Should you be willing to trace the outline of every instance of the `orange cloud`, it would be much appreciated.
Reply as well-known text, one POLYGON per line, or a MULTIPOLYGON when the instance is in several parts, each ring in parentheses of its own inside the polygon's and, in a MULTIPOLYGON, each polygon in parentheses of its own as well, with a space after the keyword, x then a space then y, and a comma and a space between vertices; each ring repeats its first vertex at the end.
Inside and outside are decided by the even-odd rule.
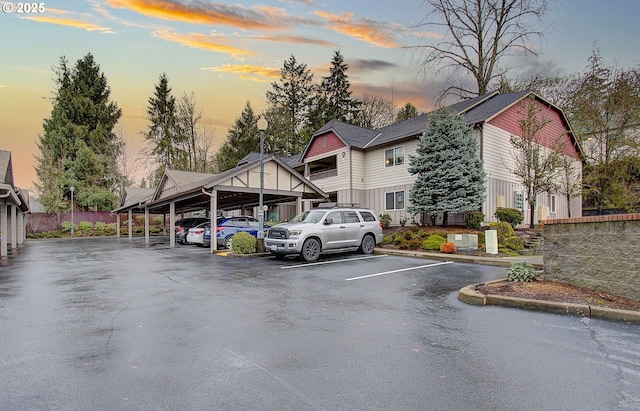
POLYGON ((249 39, 265 41, 276 42, 280 43, 283 42, 298 44, 306 44, 323 46, 334 47, 338 46, 334 43, 323 39, 316 38, 312 38, 300 36, 284 35, 279 35, 266 35, 244 36, 241 38, 245 39, 249 39))
POLYGON ((192 33, 188 35, 184 35, 166 30, 157 30, 152 33, 155 37, 170 41, 175 42, 188 47, 210 50, 215 52, 224 53, 235 56, 242 55, 253 55, 257 53, 251 51, 223 44, 213 42, 211 38, 202 34, 196 33, 192 33))
MULTIPOLYGON (((281 75, 281 70, 279 69, 272 68, 260 66, 246 65, 225 65, 218 67, 214 67, 202 68, 202 70, 206 70, 214 72, 223 72, 239 74, 240 78, 247 79, 251 79, 246 75, 253 75, 257 74, 265 77, 278 79, 281 75)), ((255 78, 250 78, 253 80, 255 78)))
POLYGON ((216 3, 204 3, 200 2, 188 5, 168 0, 108 0, 109 5, 115 8, 126 8, 147 16, 167 20, 199 24, 212 24, 225 25, 254 30, 265 29, 284 28, 291 24, 292 20, 282 18, 287 15, 278 9, 264 7, 260 9, 248 9, 242 6, 216 3))
POLYGON ((52 17, 44 16, 29 16, 28 19, 36 21, 67 26, 78 28, 88 31, 99 31, 105 33, 114 33, 111 29, 94 24, 74 19, 68 19, 52 17))
POLYGON ((398 47, 397 43, 390 33, 381 27, 381 23, 368 19, 353 19, 353 13, 334 14, 316 10, 315 14, 327 20, 329 28, 335 31, 364 41, 373 45, 387 48, 398 47))

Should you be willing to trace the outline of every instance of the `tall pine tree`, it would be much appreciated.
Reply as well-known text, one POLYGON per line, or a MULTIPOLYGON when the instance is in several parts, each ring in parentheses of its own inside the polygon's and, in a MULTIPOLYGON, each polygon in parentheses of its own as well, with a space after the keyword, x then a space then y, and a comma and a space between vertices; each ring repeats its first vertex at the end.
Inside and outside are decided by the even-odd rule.
POLYGON ((318 92, 318 98, 315 99, 316 103, 314 108, 316 120, 322 120, 313 125, 313 130, 320 128, 327 122, 333 119, 348 123, 354 123, 357 117, 360 102, 351 97, 350 83, 346 73, 348 68, 340 51, 336 51, 333 57, 331 66, 329 76, 323 77, 318 92))
POLYGON ((288 156, 299 153, 305 146, 311 134, 306 130, 308 125, 308 117, 314 96, 313 75, 305 63, 298 63, 293 54, 284 64, 279 82, 271 83, 273 91, 267 91, 266 95, 270 106, 269 110, 273 116, 277 115, 282 118, 278 123, 284 125, 290 125, 289 129, 279 131, 285 140, 278 144, 284 149, 280 155, 288 156))
POLYGON ((121 115, 121 111, 115 102, 110 101, 110 88, 105 77, 90 52, 71 69, 65 57, 61 58, 59 67, 55 69, 57 76, 56 83, 57 89, 50 118, 44 120, 43 127, 44 131, 37 144, 40 153, 37 157, 36 173, 38 177, 37 189, 41 192, 40 200, 47 211, 60 212, 67 209, 70 198, 69 186, 76 187, 75 202, 83 208, 90 209, 110 210, 115 204, 117 190, 122 179, 117 167, 117 160, 123 151, 123 143, 116 135, 113 130, 121 115))
POLYGON ((216 162, 219 172, 225 171, 234 168, 240 160, 248 154, 259 150, 259 131, 257 127, 257 118, 254 113, 249 101, 248 101, 240 117, 236 119, 233 127, 228 130, 227 139, 216 155, 216 162))
POLYGON ((449 213, 460 213, 480 208, 485 198, 485 174, 482 163, 478 155, 478 144, 471 128, 466 125, 462 117, 447 109, 442 109, 431 114, 425 132, 421 137, 417 150, 417 155, 410 155, 408 172, 417 177, 409 196, 411 206, 407 210, 413 214, 427 212, 432 216, 443 213, 443 225, 447 226, 449 213))
POLYGON ((160 77, 159 82, 155 87, 155 91, 153 96, 149 98, 149 104, 147 110, 149 125, 148 131, 144 134, 149 146, 149 152, 155 159, 157 166, 154 177, 156 183, 164 172, 165 168, 175 168, 184 157, 181 147, 181 141, 184 137, 179 132, 176 121, 176 101, 171 92, 166 74, 163 73, 160 77))

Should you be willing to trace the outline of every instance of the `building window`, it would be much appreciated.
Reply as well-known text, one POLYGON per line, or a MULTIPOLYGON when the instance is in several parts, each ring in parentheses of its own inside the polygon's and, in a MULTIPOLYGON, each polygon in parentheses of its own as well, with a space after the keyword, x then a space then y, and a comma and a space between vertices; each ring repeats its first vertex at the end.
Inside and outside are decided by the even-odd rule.
POLYGON ((400 146, 402 147, 398 147, 391 149, 385 150, 385 167, 388 167, 400 165, 404 163, 404 147, 400 146))
POLYGON ((552 213, 556 213, 557 211, 557 196, 555 195, 550 195, 549 201, 550 207, 550 212, 552 213))
POLYGON ((399 191, 395 192, 390 192, 385 194, 385 210, 400 210, 404 209, 404 191, 399 191))

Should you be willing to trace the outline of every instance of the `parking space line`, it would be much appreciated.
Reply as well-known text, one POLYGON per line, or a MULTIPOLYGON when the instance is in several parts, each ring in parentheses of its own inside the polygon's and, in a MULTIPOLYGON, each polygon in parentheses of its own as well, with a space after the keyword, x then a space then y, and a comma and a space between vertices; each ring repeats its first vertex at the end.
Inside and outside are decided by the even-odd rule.
POLYGON ((313 263, 306 263, 295 265, 287 266, 283 266, 279 268, 286 269, 303 267, 307 267, 316 265, 320 265, 329 264, 347 261, 351 261, 367 259, 384 257, 388 256, 384 254, 382 255, 378 255, 362 257, 345 259, 326 261, 319 262, 313 263))
POLYGON ((442 262, 425 265, 395 270, 385 272, 350 278, 349 278, 344 281, 350 281, 362 279, 390 274, 400 272, 414 270, 418 269, 431 267, 453 263, 453 261, 448 261, 446 262, 442 262))

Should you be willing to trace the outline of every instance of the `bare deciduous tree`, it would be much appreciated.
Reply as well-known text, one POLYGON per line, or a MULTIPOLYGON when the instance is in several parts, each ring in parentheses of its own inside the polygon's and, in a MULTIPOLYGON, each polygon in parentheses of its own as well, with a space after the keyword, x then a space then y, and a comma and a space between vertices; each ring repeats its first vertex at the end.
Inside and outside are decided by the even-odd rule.
POLYGON ((366 94, 359 98, 360 104, 360 110, 358 113, 355 124, 362 127, 374 130, 394 123, 395 119, 395 104, 393 99, 388 99, 381 95, 366 94))
POLYGON ((412 47, 425 50, 425 54, 422 58, 422 67, 425 72, 435 68, 436 73, 444 71, 449 72, 452 80, 451 85, 444 90, 441 97, 452 94, 465 98, 483 94, 498 86, 499 81, 510 70, 508 58, 520 55, 536 54, 531 45, 531 39, 543 37, 543 31, 537 28, 548 7, 548 3, 554 0, 425 0, 425 4, 430 10, 429 15, 416 27, 425 27, 444 28, 446 35, 435 44, 430 44, 412 47), (475 90, 462 81, 473 77, 476 88, 475 90))
POLYGON ((547 124, 551 123, 550 119, 545 118, 540 107, 537 103, 535 95, 531 94, 529 98, 523 100, 519 109, 522 118, 519 122, 522 136, 511 136, 510 141, 514 148, 513 155, 515 166, 512 171, 520 180, 527 190, 527 201, 530 211, 530 228, 534 228, 534 213, 537 195, 552 190, 556 187, 557 169, 562 148, 560 139, 556 135, 553 139, 553 148, 545 145, 542 131, 547 124))

